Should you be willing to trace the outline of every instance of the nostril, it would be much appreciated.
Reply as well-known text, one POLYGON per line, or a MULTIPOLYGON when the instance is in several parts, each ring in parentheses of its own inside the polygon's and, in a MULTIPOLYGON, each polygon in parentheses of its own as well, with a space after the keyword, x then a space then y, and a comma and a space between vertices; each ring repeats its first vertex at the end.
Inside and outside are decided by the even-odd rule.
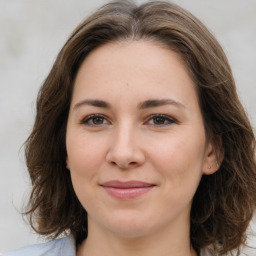
POLYGON ((143 164, 145 159, 145 156, 142 151, 138 150, 132 150, 132 148, 131 148, 128 150, 119 151, 118 148, 114 148, 116 149, 110 149, 106 156, 106 160, 112 167, 118 166, 122 169, 126 169, 135 168, 143 164))
POLYGON ((114 166, 118 166, 123 169, 125 169, 136 166, 138 163, 134 161, 132 162, 126 163, 128 164, 122 163, 118 163, 120 164, 116 163, 118 162, 112 161, 109 163, 114 166))
POLYGON ((112 164, 110 165, 116 165, 118 164, 114 161, 109 162, 112 164))

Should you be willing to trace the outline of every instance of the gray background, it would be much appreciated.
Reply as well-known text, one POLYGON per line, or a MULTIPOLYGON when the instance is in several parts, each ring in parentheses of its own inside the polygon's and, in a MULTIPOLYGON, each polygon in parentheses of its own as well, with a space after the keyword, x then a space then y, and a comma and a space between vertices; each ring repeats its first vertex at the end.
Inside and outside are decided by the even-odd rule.
MULTIPOLYGON (((1 172, 0 187, 0 253, 31 243, 43 241, 31 231, 20 215, 23 204, 29 193, 29 179, 27 175, 23 153, 22 145, 28 135, 33 123, 35 112, 35 100, 38 89, 49 71, 58 52, 71 32, 77 24, 100 5, 107 2, 102 0, 76 0, 72 1, 56 0, 0 0, 0 168, 1 172)), ((189 10, 204 22, 215 35, 223 47, 230 61, 237 84, 239 94, 248 112, 254 126, 256 126, 256 15, 256 0, 176 0, 175 2, 189 10)))

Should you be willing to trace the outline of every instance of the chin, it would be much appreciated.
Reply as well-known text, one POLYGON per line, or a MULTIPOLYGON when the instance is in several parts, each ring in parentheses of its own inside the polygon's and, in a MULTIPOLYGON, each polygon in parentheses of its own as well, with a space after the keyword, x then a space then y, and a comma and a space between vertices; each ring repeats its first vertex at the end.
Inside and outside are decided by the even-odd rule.
POLYGON ((133 216, 129 216, 129 214, 126 214, 122 216, 114 216, 116 217, 111 216, 111 220, 109 223, 105 223, 105 225, 109 231, 121 237, 128 238, 136 238, 144 236, 150 233, 154 230, 154 228, 150 226, 151 221, 149 221, 149 219, 145 217, 145 215, 141 213, 142 214, 134 214, 133 216))

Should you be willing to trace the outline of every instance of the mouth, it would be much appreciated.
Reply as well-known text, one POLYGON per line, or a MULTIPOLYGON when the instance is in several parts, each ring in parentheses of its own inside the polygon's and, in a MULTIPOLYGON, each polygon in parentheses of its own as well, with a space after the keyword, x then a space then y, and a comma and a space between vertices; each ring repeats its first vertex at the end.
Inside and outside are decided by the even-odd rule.
POLYGON ((124 182, 113 180, 115 181, 109 181, 104 183, 100 185, 109 195, 115 198, 125 200, 137 198, 153 189, 156 185, 140 181, 130 181, 124 182))

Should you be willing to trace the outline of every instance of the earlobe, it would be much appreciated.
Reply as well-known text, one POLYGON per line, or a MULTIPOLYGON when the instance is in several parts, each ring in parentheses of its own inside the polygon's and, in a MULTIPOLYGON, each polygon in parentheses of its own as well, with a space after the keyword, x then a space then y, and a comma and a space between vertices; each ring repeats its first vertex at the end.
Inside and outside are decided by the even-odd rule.
POLYGON ((224 156, 224 151, 222 145, 222 141, 220 136, 214 136, 211 140, 207 146, 205 159, 205 163, 203 169, 203 174, 208 175, 210 175, 214 173, 219 170, 219 168, 223 160, 224 156))

